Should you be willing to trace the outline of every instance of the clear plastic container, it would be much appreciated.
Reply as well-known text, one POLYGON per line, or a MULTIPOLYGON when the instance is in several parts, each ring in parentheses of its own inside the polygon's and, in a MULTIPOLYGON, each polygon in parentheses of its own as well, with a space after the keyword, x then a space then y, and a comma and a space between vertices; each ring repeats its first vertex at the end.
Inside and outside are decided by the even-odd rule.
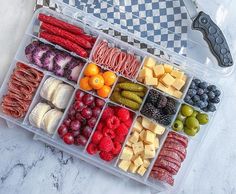
MULTIPOLYGON (((62 8, 62 13, 58 13, 54 11, 44 8, 36 11, 29 25, 14 59, 11 65, 8 73, 1 88, 0 94, 1 100, 6 93, 8 88, 8 82, 17 62, 21 62, 44 73, 44 76, 36 92, 26 115, 23 119, 13 119, 12 117, 5 115, 0 108, 0 117, 4 118, 7 122, 18 125, 35 134, 35 139, 42 141, 68 153, 77 158, 81 159, 110 173, 123 178, 129 178, 148 186, 158 192, 162 191, 175 193, 179 191, 184 180, 187 176, 195 155, 207 133, 210 125, 213 121, 215 112, 209 114, 210 123, 194 137, 190 137, 182 133, 179 133, 188 138, 187 156, 181 165, 181 167, 177 175, 174 176, 175 182, 174 186, 170 186, 164 182, 150 178, 150 173, 157 157, 169 132, 173 131, 171 127, 178 113, 182 104, 185 104, 184 97, 189 88, 191 82, 194 77, 196 77, 209 83, 202 71, 198 66, 192 65, 188 65, 189 61, 184 57, 171 52, 172 61, 152 55, 100 31, 99 29, 108 24, 107 23, 91 16, 91 15, 77 9, 69 7, 64 5, 62 8), (49 44, 58 49, 64 51, 66 50, 57 45, 52 44, 42 39, 37 37, 39 28, 39 23, 37 18, 39 13, 44 13, 55 17, 80 27, 90 34, 98 37, 88 59, 83 59, 85 62, 84 69, 89 62, 92 62, 92 56, 96 45, 102 40, 106 40, 112 45, 140 57, 141 63, 139 70, 140 71, 145 57, 150 56, 154 58, 160 63, 165 63, 170 64, 182 71, 185 72, 188 78, 183 92, 184 94, 181 99, 174 98, 164 92, 160 91, 158 92, 173 99, 176 101, 177 113, 173 116, 171 124, 165 127, 166 129, 164 133, 160 138, 160 145, 144 176, 141 176, 120 170, 117 166, 119 160, 119 156, 115 158, 112 162, 106 162, 96 157, 89 155, 86 151, 88 144, 87 142, 86 147, 66 145, 57 134, 57 130, 56 130, 52 136, 40 129, 30 126, 28 121, 28 117, 32 109, 38 102, 42 100, 39 94, 44 82, 49 76, 54 77, 72 86, 75 90, 73 94, 70 98, 69 104, 63 112, 63 116, 60 121, 57 128, 58 128, 66 117, 70 106, 71 106, 74 100, 75 92, 80 88, 78 84, 67 80, 66 78, 56 76, 51 72, 44 70, 29 62, 26 57, 24 52, 26 46, 30 44, 33 40, 39 40, 42 42, 49 44)), ((143 99, 143 102, 139 110, 136 111, 129 109, 134 115, 133 123, 123 144, 122 149, 128 140, 129 134, 136 118, 143 115, 140 112, 149 92, 153 87, 147 86, 147 92, 143 99)), ((102 113, 106 106, 112 104, 117 106, 126 107, 111 101, 109 97, 105 99, 105 105, 102 110, 102 113)), ((101 114, 96 123, 88 141, 89 142, 102 114, 101 114)), ((73 53, 65 51, 76 57, 82 58, 73 53)), ((136 78, 129 80, 137 84, 136 78)), ((207 77, 211 73, 210 68, 207 72, 207 77)), ((87 92, 99 98, 97 95, 91 92, 87 92)), ((117 71, 116 75, 120 77, 122 76, 117 71)), ((127 36, 131 36, 131 33, 127 32, 127 36)), ((81 73, 78 81, 82 77, 83 73, 81 73)), ((116 84, 116 82, 112 88, 113 91, 116 84)), ((158 46, 156 49, 160 49, 158 46)))

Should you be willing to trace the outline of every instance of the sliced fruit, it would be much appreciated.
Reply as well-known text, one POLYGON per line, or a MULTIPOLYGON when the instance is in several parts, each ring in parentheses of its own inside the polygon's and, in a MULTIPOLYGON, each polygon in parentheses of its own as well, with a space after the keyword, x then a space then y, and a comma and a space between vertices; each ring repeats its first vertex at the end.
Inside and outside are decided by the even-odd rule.
POLYGON ((177 131, 181 131, 183 128, 183 122, 179 120, 176 120, 173 125, 173 127, 172 125, 173 130, 177 131))
POLYGON ((107 72, 104 72, 102 76, 103 76, 105 85, 109 86, 113 85, 116 80, 116 76, 115 73, 114 73, 110 71, 105 71, 107 72))
POLYGON ((98 90, 97 91, 98 96, 105 98, 107 98, 109 96, 111 89, 109 86, 104 85, 103 87, 98 90))
POLYGON ((102 88, 104 85, 104 80, 102 76, 100 75, 95 75, 89 78, 89 84, 92 88, 97 90, 98 89, 102 88))
POLYGON ((89 77, 85 77, 81 78, 81 79, 79 83, 80 87, 80 88, 87 91, 92 90, 92 88, 89 84, 89 77))
POLYGON ((99 72, 99 68, 96 64, 92 63, 88 64, 86 68, 84 70, 84 75, 87 76, 93 76, 98 74, 99 72))

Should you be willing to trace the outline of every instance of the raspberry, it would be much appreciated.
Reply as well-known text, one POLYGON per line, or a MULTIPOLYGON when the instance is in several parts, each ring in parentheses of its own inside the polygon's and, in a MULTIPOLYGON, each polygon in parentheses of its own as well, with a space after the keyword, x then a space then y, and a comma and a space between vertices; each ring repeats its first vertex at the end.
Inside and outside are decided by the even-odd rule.
POLYGON ((124 108, 120 108, 117 113, 118 118, 122 121, 124 122, 128 120, 130 118, 130 114, 129 110, 128 110, 124 108))
POLYGON ((113 140, 114 142, 118 142, 123 143, 125 140, 125 136, 121 135, 116 135, 114 139, 113 140))
POLYGON ((103 112, 101 119, 104 120, 105 120, 110 117, 114 115, 114 111, 111 107, 107 107, 103 112))
POLYGON ((120 121, 116 116, 112 116, 108 118, 106 122, 106 126, 109 128, 114 130, 115 129, 120 125, 120 121))
POLYGON ((128 133, 128 128, 125 124, 121 123, 123 124, 120 124, 118 128, 116 129, 116 133, 117 135, 121 135, 126 136, 128 133))
POLYGON ((99 145, 100 152, 101 151, 110 152, 113 148, 114 146, 111 138, 107 136, 105 137, 103 137, 100 142, 99 145))
POLYGON ((112 154, 117 155, 120 153, 122 147, 120 143, 118 142, 114 142, 114 148, 112 150, 112 154))
POLYGON ((102 130, 104 126, 102 122, 99 122, 97 126, 96 131, 102 132, 102 130))
POLYGON ((103 160, 107 161, 111 161, 114 157, 112 153, 108 152, 101 151, 99 154, 100 158, 103 160))
POLYGON ((131 118, 126 121, 123 123, 129 128, 130 128, 132 124, 133 120, 131 118))
POLYGON ((103 129, 103 135, 105 136, 109 136, 112 140, 115 136, 115 132, 113 130, 106 127, 104 128, 103 129))
POLYGON ((87 148, 87 152, 92 155, 96 154, 98 150, 98 149, 95 144, 91 143, 90 142, 87 148))
POLYGON ((100 131, 95 131, 92 137, 92 143, 97 144, 99 144, 100 140, 102 139, 103 135, 100 131))

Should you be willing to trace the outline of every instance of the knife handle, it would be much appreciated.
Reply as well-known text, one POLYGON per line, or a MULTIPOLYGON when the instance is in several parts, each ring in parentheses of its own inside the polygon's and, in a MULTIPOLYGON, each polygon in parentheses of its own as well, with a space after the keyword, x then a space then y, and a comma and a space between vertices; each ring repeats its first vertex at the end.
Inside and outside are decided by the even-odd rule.
POLYGON ((233 61, 227 42, 222 32, 218 26, 214 23, 210 16, 203 12, 200 12, 197 17, 193 20, 192 28, 201 31, 203 34, 204 38, 207 42, 213 55, 215 56, 218 62, 219 66, 224 67, 228 67, 233 65, 233 61))

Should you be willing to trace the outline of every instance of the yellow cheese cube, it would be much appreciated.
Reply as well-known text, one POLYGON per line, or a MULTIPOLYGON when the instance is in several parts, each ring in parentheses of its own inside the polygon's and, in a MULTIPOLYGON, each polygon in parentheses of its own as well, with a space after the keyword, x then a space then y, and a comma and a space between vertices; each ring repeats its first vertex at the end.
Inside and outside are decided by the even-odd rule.
POLYGON ((145 76, 144 82, 146 85, 153 86, 158 84, 158 79, 153 77, 147 76, 146 78, 145 76))
POLYGON ((136 120, 133 126, 132 131, 136 131, 140 133, 141 132, 143 128, 141 123, 140 122, 136 120))
POLYGON ((155 138, 155 140, 153 144, 155 148, 155 149, 159 148, 159 139, 157 138, 155 138))
POLYGON ((141 157, 139 156, 134 160, 134 164, 137 166, 141 166, 143 163, 143 161, 141 157))
POLYGON ((131 163, 131 161, 123 160, 122 159, 119 163, 118 167, 123 170, 126 171, 128 170, 131 163))
POLYGON ((129 141, 127 141, 126 144, 126 146, 132 147, 132 143, 129 141))
POLYGON ((148 130, 147 129, 144 135, 144 141, 145 143, 152 144, 154 141, 156 136, 155 133, 152 132, 148 130))
POLYGON ((143 166, 140 166, 137 172, 139 175, 143 176, 145 173, 147 169, 142 165, 143 166))
POLYGON ((178 99, 182 97, 183 93, 181 91, 175 90, 175 92, 173 94, 174 97, 178 98, 178 99))
POLYGON ((151 69, 147 68, 144 68, 140 71, 139 76, 140 78, 153 77, 153 71, 151 69))
POLYGON ((156 88, 160 90, 165 92, 165 91, 167 87, 160 82, 159 82, 156 88))
POLYGON ((133 150, 130 148, 126 146, 125 146, 120 157, 120 159, 125 160, 131 160, 131 159, 133 156, 133 150))
POLYGON ((139 166, 138 166, 133 163, 131 163, 129 167, 129 171, 132 173, 135 173, 137 170, 139 166))
POLYGON ((144 79, 140 77, 139 78, 138 76, 137 81, 143 83, 144 81, 144 79))
POLYGON ((153 124, 150 128, 151 131, 156 134, 161 135, 164 133, 165 129, 166 128, 158 124, 154 123, 153 124))
POLYGON ((172 69, 171 75, 176 78, 182 79, 184 75, 184 72, 174 69, 173 71, 172 69))
POLYGON ((149 145, 145 145, 144 154, 144 159, 150 158, 154 158, 155 156, 155 148, 153 144, 149 145))
POLYGON ((164 64, 164 69, 166 73, 171 73, 173 69, 173 66, 168 64, 164 64))
POLYGON ((136 131, 134 131, 130 137, 129 140, 131 143, 135 143, 138 142, 139 137, 139 133, 136 131))
POLYGON ((174 79, 168 72, 161 80, 161 81, 164 85, 168 87, 172 85, 175 81, 175 77, 174 79))
POLYGON ((178 90, 181 90, 182 88, 185 84, 185 83, 182 79, 176 78, 178 79, 175 79, 174 83, 171 85, 178 90))
POLYGON ((185 74, 182 78, 182 79, 185 83, 187 80, 187 76, 185 74))
POLYGON ((150 161, 146 159, 143 160, 143 165, 142 166, 146 168, 148 168, 149 164, 150 166, 150 161))
POLYGON ((155 66, 156 62, 156 61, 157 60, 152 57, 146 57, 144 62, 144 66, 150 68, 151 69, 155 66))
POLYGON ((157 78, 161 76, 165 73, 164 66, 162 65, 155 65, 157 66, 153 67, 154 77, 158 77, 157 78))
POLYGON ((151 126, 153 122, 150 120, 144 117, 142 119, 142 125, 145 129, 149 129, 151 126))
POLYGON ((176 89, 171 86, 169 87, 167 87, 165 91, 167 94, 172 95, 174 94, 172 93, 174 93, 176 89))
POLYGON ((143 141, 144 141, 144 136, 146 132, 146 130, 142 130, 140 134, 139 135, 139 139, 143 141))
POLYGON ((135 155, 138 154, 139 154, 144 150, 144 146, 142 141, 139 141, 139 142, 132 144, 133 151, 135 155))

